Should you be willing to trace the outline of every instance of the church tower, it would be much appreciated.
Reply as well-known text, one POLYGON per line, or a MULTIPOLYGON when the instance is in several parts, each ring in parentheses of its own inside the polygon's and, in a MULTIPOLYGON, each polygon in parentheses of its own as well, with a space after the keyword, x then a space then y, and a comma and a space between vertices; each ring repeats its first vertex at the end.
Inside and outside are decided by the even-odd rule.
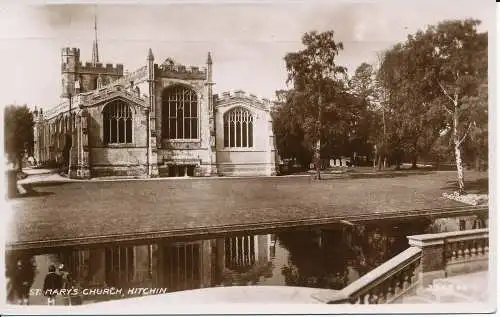
POLYGON ((80 64, 80 49, 76 48, 71 48, 67 47, 62 49, 61 57, 62 57, 61 63, 62 81, 62 91, 61 98, 68 98, 75 93, 75 82, 78 78, 77 77, 78 67, 80 64))
POLYGON ((76 48, 63 48, 62 51, 61 71, 62 75, 62 97, 67 98, 74 95, 91 91, 102 87, 122 77, 123 77, 123 64, 107 64, 103 65, 100 60, 99 51, 97 27, 97 16, 94 12, 94 21, 93 25, 94 31, 94 37, 92 47, 92 58, 90 62, 82 63, 80 59, 80 49, 76 48))

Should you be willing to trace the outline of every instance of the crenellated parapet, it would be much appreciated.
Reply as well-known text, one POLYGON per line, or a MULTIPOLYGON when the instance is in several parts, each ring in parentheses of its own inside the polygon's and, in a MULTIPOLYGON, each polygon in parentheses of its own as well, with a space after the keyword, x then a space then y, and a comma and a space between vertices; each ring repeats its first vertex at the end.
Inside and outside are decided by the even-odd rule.
POLYGON ((147 66, 143 66, 131 73, 127 74, 122 77, 115 80, 111 82, 107 85, 103 86, 103 88, 107 88, 116 86, 117 85, 121 85, 127 87, 129 87, 131 82, 135 85, 148 80, 148 70, 147 66))
MULTIPOLYGON (((119 76, 123 75, 124 68, 123 64, 114 64, 108 63, 106 64, 98 63, 94 66, 91 62, 87 62, 83 64, 79 61, 77 68, 78 73, 85 74, 94 74, 98 75, 99 74, 119 76)), ((64 63, 63 66, 64 69, 64 63)))
POLYGON ((160 65, 156 64, 154 66, 155 77, 160 77, 180 79, 189 80, 207 80, 207 72, 205 68, 201 68, 196 66, 189 66, 174 64, 164 64, 166 63, 160 65))
POLYGON ((225 104, 233 102, 240 100, 244 100, 248 101, 265 109, 269 109, 273 107, 273 102, 268 99, 264 98, 260 98, 255 95, 242 90, 237 90, 233 91, 227 91, 220 94, 214 94, 214 101, 217 105, 221 104, 225 104))
POLYGON ((62 49, 62 52, 63 56, 75 56, 79 58, 80 54, 80 49, 75 47, 66 47, 62 49))

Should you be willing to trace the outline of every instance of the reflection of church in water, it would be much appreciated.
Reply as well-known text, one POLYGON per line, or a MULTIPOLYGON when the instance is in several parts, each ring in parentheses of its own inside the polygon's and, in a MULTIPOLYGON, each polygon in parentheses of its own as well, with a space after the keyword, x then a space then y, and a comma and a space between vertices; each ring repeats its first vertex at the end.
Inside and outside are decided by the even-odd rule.
POLYGON ((116 246, 64 252, 60 257, 62 262, 66 264, 76 281, 83 287, 94 287, 111 286, 124 288, 133 287, 158 287, 167 288, 169 292, 222 285, 244 285, 255 284, 263 277, 268 277, 271 273, 271 256, 273 252, 271 244, 271 235, 262 235, 254 236, 248 235, 187 242, 164 242, 150 245, 130 246, 116 246))

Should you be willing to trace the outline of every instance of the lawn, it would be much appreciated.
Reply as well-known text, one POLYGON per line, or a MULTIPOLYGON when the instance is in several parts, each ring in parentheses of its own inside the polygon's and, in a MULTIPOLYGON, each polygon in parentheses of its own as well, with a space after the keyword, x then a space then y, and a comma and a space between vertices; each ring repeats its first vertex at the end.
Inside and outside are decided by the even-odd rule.
MULTIPOLYGON (((202 178, 100 182, 80 182, 33 185, 28 196, 11 200, 11 215, 7 223, 7 243, 60 239, 69 239, 107 235, 219 226, 328 217, 335 216, 463 206, 459 203, 442 198, 440 193, 454 191, 456 172, 438 172, 420 171, 409 173, 389 173, 341 178, 334 178, 317 181, 309 177, 225 178, 202 178)), ((487 174, 470 172, 466 175, 470 184, 476 186, 475 191, 487 191, 487 174)))

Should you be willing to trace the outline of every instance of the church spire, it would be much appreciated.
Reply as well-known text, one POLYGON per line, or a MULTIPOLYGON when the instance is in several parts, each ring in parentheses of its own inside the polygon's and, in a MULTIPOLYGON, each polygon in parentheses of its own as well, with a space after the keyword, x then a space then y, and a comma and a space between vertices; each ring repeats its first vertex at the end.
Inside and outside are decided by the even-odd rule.
POLYGON ((99 63, 98 43, 97 36, 97 19, 95 9, 94 12, 94 30, 95 36, 93 44, 92 55, 92 65, 95 67, 97 63, 99 63))

